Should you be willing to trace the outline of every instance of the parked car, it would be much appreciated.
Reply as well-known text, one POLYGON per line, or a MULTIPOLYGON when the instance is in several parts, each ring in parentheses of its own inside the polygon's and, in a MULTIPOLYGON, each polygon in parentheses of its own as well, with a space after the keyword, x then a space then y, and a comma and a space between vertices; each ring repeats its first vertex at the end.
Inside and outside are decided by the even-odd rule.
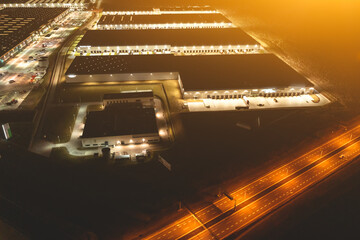
POLYGON ((6 105, 12 105, 18 103, 18 100, 14 99, 12 99, 12 100, 6 103, 6 105))
POLYGON ((256 105, 261 107, 265 105, 263 104, 259 103, 261 104, 258 104, 256 105))
POLYGON ((11 79, 13 80, 9 80, 9 84, 15 83, 15 80, 11 79))

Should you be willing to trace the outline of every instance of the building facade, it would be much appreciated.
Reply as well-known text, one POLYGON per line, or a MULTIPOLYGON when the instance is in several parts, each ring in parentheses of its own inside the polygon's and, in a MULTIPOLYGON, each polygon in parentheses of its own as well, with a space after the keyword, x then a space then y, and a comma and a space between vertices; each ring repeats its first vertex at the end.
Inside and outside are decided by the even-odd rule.
POLYGON ((148 91, 131 91, 123 92, 119 93, 105 94, 103 98, 103 106, 105 107, 109 105, 109 104, 122 103, 134 103, 141 102, 144 107, 154 107, 154 96, 153 92, 150 90, 148 91))
POLYGON ((225 46, 221 45, 188 46, 155 45, 144 45, 122 46, 77 46, 73 51, 81 56, 90 56, 113 55, 135 55, 158 54, 190 55, 232 54, 253 54, 260 53, 264 52, 264 48, 257 44, 251 45, 247 44, 245 45, 229 45, 225 46))
POLYGON ((160 137, 158 133, 152 133, 150 134, 145 134, 123 135, 115 136, 97 137, 81 138, 82 147, 89 148, 104 147, 109 146, 107 147, 112 147, 128 145, 134 144, 136 145, 146 143, 150 144, 159 143, 160 141, 160 137))

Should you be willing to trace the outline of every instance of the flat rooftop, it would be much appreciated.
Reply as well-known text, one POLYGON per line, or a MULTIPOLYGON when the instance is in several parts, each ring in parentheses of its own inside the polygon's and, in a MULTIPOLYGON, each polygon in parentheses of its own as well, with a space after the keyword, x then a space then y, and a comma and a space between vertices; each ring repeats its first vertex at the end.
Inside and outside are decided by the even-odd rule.
POLYGON ((154 97, 154 95, 152 91, 140 91, 138 92, 124 92, 118 93, 104 94, 103 98, 104 100, 115 99, 120 99, 137 98, 141 98, 154 97))
POLYGON ((215 9, 209 6, 160 6, 154 7, 154 4, 150 2, 147 4, 144 2, 141 7, 136 7, 132 6, 132 7, 121 6, 121 8, 116 8, 116 6, 114 6, 108 7, 106 3, 102 4, 104 5, 104 12, 109 11, 107 12, 116 11, 152 11, 156 10, 165 11, 215 11, 215 9))
POLYGON ((154 108, 143 108, 141 103, 116 103, 114 104, 110 104, 102 111, 94 111, 88 113, 82 137, 85 138, 89 138, 113 136, 133 135, 142 134, 147 134, 158 133, 158 131, 154 108))
POLYGON ((77 46, 116 46, 157 45, 186 46, 196 46, 225 45, 223 46, 232 45, 255 45, 259 43, 239 28, 209 28, 205 29, 165 29, 143 30, 88 30, 77 46))
POLYGON ((107 56, 86 56, 76 57, 67 71, 66 75, 102 74, 141 73, 174 72, 178 72, 186 90, 219 90, 236 89, 277 88, 293 86, 297 86, 308 87, 313 86, 306 78, 297 72, 273 54, 243 54, 241 55, 205 55, 185 56, 163 55, 129 55, 107 56))
POLYGON ((103 15, 98 22, 98 25, 107 25, 113 24, 111 25, 124 24, 168 24, 181 23, 185 24, 190 23, 230 23, 232 22, 220 13, 214 13, 212 14, 170 14, 148 15, 103 15))
POLYGON ((13 48, 18 44, 30 36, 32 32, 36 31, 43 25, 47 23, 68 9, 64 8, 6 8, 1 10, 0 11, 0 56, 4 55, 7 52, 13 48))

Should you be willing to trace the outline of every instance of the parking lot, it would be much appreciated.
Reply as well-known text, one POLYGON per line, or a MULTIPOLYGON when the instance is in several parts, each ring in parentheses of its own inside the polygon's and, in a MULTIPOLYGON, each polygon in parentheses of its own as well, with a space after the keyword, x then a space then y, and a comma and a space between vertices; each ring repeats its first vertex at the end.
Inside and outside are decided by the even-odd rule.
POLYGON ((33 88, 41 84, 43 77, 46 73, 48 64, 48 58, 60 45, 63 40, 82 22, 86 21, 87 18, 92 14, 88 12, 71 12, 68 16, 56 23, 54 27, 50 29, 45 33, 38 37, 38 39, 24 49, 0 68, 0 110, 17 109, 28 95, 33 88), (70 20, 74 18, 74 23, 70 20), (79 23, 79 18, 83 18, 79 23))

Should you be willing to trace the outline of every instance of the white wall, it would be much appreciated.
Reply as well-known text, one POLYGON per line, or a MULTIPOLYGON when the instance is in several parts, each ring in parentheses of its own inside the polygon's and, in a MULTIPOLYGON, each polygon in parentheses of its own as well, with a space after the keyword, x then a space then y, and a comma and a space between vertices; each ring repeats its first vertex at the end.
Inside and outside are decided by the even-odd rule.
POLYGON ((130 144, 152 143, 156 143, 160 141, 160 138, 157 132, 152 134, 144 134, 132 135, 116 136, 87 138, 82 138, 82 146, 85 147, 105 147, 105 142, 107 141, 109 146, 118 146, 122 145, 122 141, 125 145, 130 144))
POLYGON ((98 29, 105 30, 117 30, 136 29, 192 29, 197 28, 195 29, 202 28, 228 28, 233 27, 232 23, 169 23, 165 24, 97 24, 96 28, 98 29))
POLYGON ((260 45, 244 45, 214 46, 181 46, 159 45, 150 45, 144 46, 140 45, 138 46, 79 46, 74 49, 74 53, 77 53, 84 56, 114 55, 145 54, 196 54, 194 55, 203 54, 218 54, 229 53, 234 54, 253 53, 257 53, 265 51, 260 45))
POLYGON ((184 95, 184 99, 204 99, 208 98, 217 99, 227 99, 240 98, 244 96, 257 96, 270 97, 289 96, 293 96, 305 94, 311 94, 314 92, 314 88, 304 87, 286 87, 288 88, 275 89, 277 88, 269 89, 241 89, 219 90, 189 91, 185 91, 184 95))

